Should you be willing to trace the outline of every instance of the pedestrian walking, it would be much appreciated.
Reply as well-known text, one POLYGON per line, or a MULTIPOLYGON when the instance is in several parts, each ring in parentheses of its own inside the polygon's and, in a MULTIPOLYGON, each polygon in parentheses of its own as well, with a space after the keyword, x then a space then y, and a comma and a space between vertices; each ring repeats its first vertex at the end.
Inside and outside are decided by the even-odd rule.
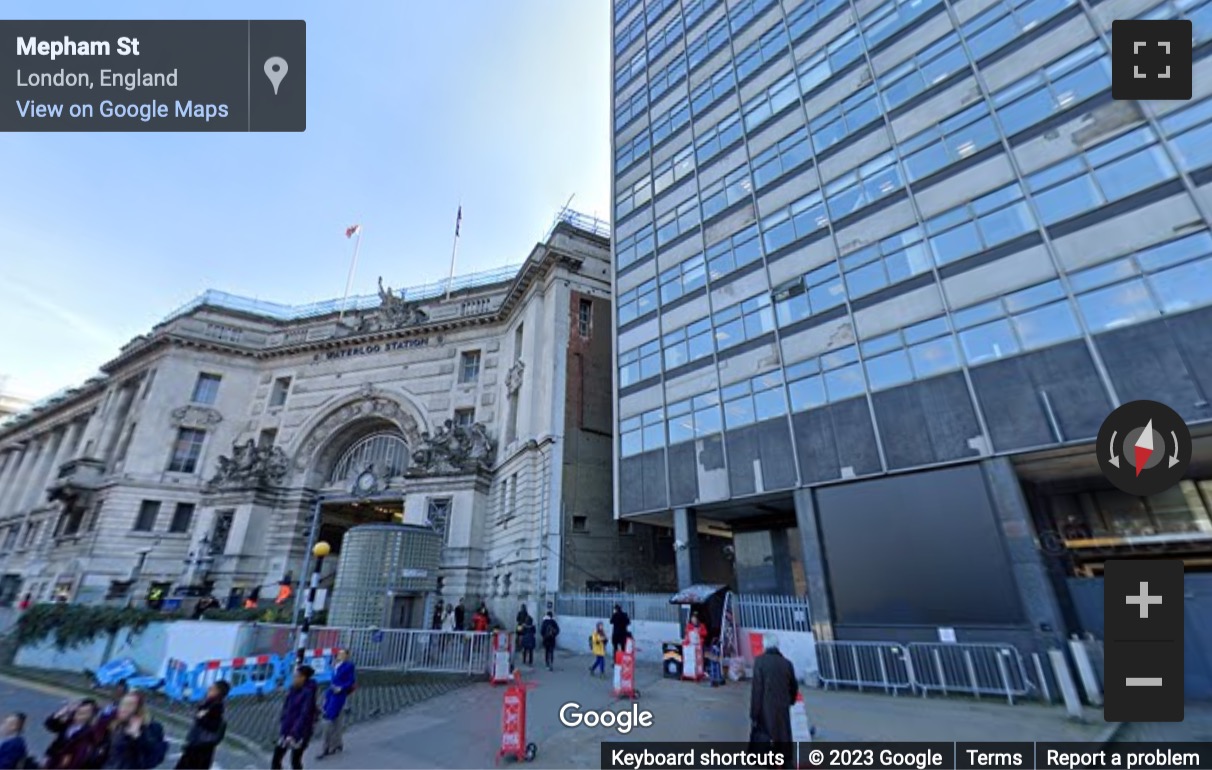
POLYGON ((55 736, 46 751, 46 756, 43 766, 49 770, 58 770, 70 768, 98 768, 102 765, 104 742, 97 725, 98 705, 92 698, 69 703, 47 718, 44 723, 45 728, 55 736))
POLYGON ((556 647, 556 643, 560 630, 558 623, 555 621, 553 612, 549 610, 544 618, 540 627, 540 634, 544 648, 545 664, 549 671, 554 671, 554 652, 556 647))
POLYGON ((482 605, 473 615, 473 631, 478 632, 488 632, 490 625, 490 618, 486 608, 482 605))
POLYGON ((216 750, 226 734, 225 701, 231 687, 226 681, 218 681, 209 686, 204 700, 195 713, 194 720, 186 737, 183 752, 176 766, 177 770, 209 770, 213 763, 216 750))
POLYGON ((135 691, 126 694, 120 702, 114 717, 108 724, 106 758, 102 766, 108 770, 151 770, 160 766, 167 755, 168 745, 162 725, 153 719, 147 707, 143 693, 135 691))
POLYGON ((317 758, 321 759, 343 751, 343 742, 344 710, 347 699, 356 689, 356 670, 347 649, 339 649, 336 654, 336 663, 330 685, 326 691, 322 710, 323 724, 323 749, 317 758))
POLYGON ((23 734, 27 716, 21 712, 16 712, 6 717, 0 725, 0 770, 19 770, 29 767, 38 767, 37 763, 28 753, 28 748, 23 734))
POLYGON ((302 758, 313 736, 317 714, 317 687, 313 679, 315 672, 312 667, 304 665, 298 667, 294 673, 291 685, 284 701, 280 719, 279 737, 272 756, 271 765, 272 770, 282 770, 284 759, 289 752, 292 770, 303 770, 302 758))
POLYGON ((612 628, 611 639, 613 649, 612 652, 617 653, 624 649, 628 630, 631 622, 629 616, 623 609, 620 604, 615 604, 609 622, 612 628))
POLYGON ((757 747, 772 743, 789 743, 793 741, 790 717, 790 708, 797 700, 798 686, 793 665, 779 652, 777 635, 768 634, 763 637, 764 653, 754 661, 752 677, 750 714, 751 720, 750 744, 757 747))
POLYGON ((20 601, 18 605, 18 609, 23 612, 28 609, 29 609, 32 604, 32 593, 27 592, 20 601))
POLYGON ((434 609, 434 613, 432 617, 431 629, 435 631, 441 630, 444 617, 444 604, 440 599, 434 609))
POLYGON ((466 612, 463 600, 460 599, 455 608, 455 630, 462 631, 466 629, 466 612))
POLYGON ((533 618, 528 616, 525 620, 520 635, 520 645, 523 664, 529 666, 533 667, 534 653, 537 640, 537 630, 533 618))
POLYGON ((590 649, 595 658, 594 662, 590 668, 591 677, 596 674, 605 677, 605 659, 607 639, 603 623, 599 622, 590 637, 590 649))

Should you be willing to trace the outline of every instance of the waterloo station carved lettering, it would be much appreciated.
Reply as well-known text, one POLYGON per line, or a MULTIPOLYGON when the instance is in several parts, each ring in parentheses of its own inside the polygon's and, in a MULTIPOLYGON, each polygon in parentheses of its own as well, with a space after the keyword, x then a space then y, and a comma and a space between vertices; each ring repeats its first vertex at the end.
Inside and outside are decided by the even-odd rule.
POLYGON ((352 357, 377 354, 424 347, 428 346, 430 342, 429 338, 412 339, 396 340, 385 343, 376 343, 365 345, 359 345, 316 354, 313 358, 313 363, 352 357))

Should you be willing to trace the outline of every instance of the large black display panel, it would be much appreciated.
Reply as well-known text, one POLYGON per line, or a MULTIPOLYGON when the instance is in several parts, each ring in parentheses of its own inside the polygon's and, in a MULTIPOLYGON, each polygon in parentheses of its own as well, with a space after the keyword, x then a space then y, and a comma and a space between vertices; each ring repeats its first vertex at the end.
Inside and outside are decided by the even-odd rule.
POLYGON ((821 488, 816 496, 827 571, 836 625, 915 626, 1020 625, 1024 618, 1001 537, 979 465, 968 465, 821 488))

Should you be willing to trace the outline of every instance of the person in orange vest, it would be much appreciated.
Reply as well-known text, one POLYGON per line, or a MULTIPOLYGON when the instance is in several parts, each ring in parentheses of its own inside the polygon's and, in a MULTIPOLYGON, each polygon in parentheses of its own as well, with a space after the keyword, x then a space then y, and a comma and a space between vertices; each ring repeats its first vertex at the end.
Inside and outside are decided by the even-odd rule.
POLYGON ((260 587, 258 586, 252 588, 249 595, 244 603, 244 609, 256 609, 260 599, 260 587))

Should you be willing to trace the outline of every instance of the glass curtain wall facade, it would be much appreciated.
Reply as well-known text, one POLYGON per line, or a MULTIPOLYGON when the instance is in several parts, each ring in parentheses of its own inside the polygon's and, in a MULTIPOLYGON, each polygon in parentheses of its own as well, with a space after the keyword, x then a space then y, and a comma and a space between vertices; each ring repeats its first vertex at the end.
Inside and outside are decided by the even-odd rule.
POLYGON ((614 169, 618 359, 619 511, 628 515, 1091 439, 1114 403, 1143 398, 1166 400, 1191 423, 1211 418, 1212 369, 1207 364, 1212 313, 1212 1, 1198 0, 617 0, 614 4, 614 169), (1195 95, 1190 102, 1116 102, 1111 100, 1110 27, 1115 18, 1175 18, 1195 22, 1195 95), (1132 364, 1141 349, 1150 353, 1152 373, 1132 364))

